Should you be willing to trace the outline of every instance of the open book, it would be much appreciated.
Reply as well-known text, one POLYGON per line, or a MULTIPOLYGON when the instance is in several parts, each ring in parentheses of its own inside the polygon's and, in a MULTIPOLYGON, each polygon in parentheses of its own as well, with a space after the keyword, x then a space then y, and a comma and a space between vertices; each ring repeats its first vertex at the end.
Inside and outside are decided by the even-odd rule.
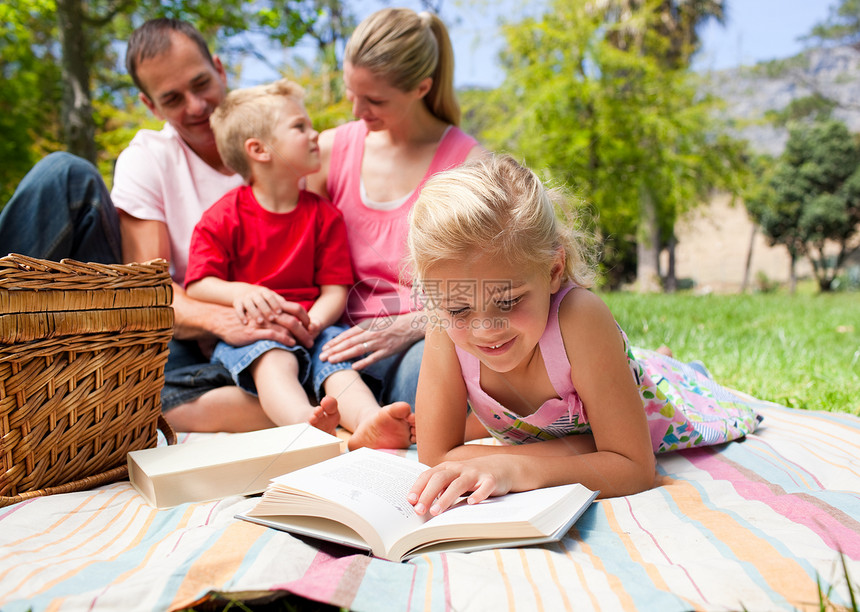
POLYGON ((378 557, 399 562, 428 552, 470 551, 492 548, 517 547, 560 540, 598 494, 579 484, 565 485, 494 497, 477 504, 470 505, 463 501, 435 517, 417 515, 405 497, 418 475, 428 467, 415 461, 384 452, 362 448, 273 479, 256 506, 236 517, 270 527, 334 542, 369 551, 378 557))

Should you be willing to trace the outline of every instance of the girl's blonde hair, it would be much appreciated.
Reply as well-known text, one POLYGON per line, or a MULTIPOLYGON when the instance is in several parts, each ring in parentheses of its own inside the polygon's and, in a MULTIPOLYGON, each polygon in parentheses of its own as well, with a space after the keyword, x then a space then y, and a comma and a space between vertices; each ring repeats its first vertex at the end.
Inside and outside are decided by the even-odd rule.
POLYGON ((247 181, 251 180, 251 169, 244 146, 247 139, 256 138, 267 142, 272 138, 273 129, 279 122, 283 111, 285 98, 292 99, 303 107, 304 91, 300 85, 287 79, 282 79, 272 83, 230 91, 209 118, 216 141, 216 145, 223 162, 247 181))
POLYGON ((464 260, 478 255, 496 258, 515 266, 532 267, 550 272, 552 262, 560 248, 564 253, 563 282, 572 282, 584 287, 591 287, 595 277, 590 246, 593 242, 586 233, 559 219, 557 209, 565 199, 560 192, 546 188, 537 176, 509 155, 488 155, 434 176, 425 184, 409 215, 408 251, 410 271, 420 283, 430 267, 441 261, 464 260))
POLYGON ((375 75, 382 77, 393 87, 405 92, 413 91, 427 77, 432 77, 432 86, 424 100, 431 113, 441 120, 454 125, 460 125, 460 110, 454 91, 454 53, 446 27, 439 17, 428 12, 417 13, 409 8, 387 8, 375 12, 360 23, 346 45, 344 60, 356 67, 365 68, 375 75))

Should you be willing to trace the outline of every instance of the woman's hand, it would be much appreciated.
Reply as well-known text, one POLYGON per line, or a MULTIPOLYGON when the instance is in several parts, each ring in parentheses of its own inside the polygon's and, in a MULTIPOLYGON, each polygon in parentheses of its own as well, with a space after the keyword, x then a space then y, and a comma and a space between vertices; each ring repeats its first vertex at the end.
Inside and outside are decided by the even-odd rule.
POLYGON ((359 370, 387 357, 400 352, 410 345, 424 336, 424 313, 415 312, 377 319, 369 319, 345 331, 324 345, 320 356, 321 360, 336 363, 347 360, 361 358, 353 364, 353 369, 359 370))
POLYGON ((444 462, 422 473, 418 478, 406 498, 414 507, 417 514, 422 515, 428 511, 435 516, 452 506, 460 497, 467 494, 467 503, 472 504, 481 502, 491 496, 503 495, 513 490, 513 480, 510 473, 508 458, 500 454, 462 460, 444 462))

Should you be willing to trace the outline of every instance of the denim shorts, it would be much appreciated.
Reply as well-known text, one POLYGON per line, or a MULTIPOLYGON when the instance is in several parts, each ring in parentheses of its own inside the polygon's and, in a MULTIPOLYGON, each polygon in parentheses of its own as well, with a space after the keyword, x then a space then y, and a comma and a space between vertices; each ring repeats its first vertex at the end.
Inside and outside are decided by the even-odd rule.
POLYGON ((267 340, 260 340, 248 345, 235 347, 222 341, 218 342, 212 356, 212 362, 221 364, 229 373, 233 383, 248 393, 257 396, 256 386, 250 372, 250 366, 262 355, 272 350, 282 350, 293 353, 296 357, 299 369, 298 380, 303 386, 308 378, 310 370, 310 355, 307 349, 299 345, 290 347, 275 341, 267 340))
POLYGON ((347 361, 334 364, 321 361, 319 355, 324 344, 344 331, 345 327, 334 325, 326 328, 321 332, 310 349, 298 345, 291 347, 269 340, 258 341, 242 347, 235 347, 223 342, 218 343, 212 356, 212 362, 222 365, 229 374, 234 384, 253 395, 257 395, 256 387, 249 370, 250 365, 263 354, 274 349, 285 350, 293 353, 298 360, 299 370, 298 381, 318 399, 322 397, 322 386, 327 377, 338 370, 351 369, 353 361, 347 361))

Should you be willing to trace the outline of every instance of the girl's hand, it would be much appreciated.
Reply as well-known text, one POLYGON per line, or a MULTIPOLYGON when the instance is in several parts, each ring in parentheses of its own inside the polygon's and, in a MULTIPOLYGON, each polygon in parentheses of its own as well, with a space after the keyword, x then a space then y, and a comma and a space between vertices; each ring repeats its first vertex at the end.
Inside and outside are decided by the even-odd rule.
POLYGON ((409 313, 400 315, 368 320, 345 331, 324 345, 319 359, 333 363, 364 357, 353 363, 353 369, 359 370, 389 356, 400 352, 424 336, 423 313, 409 313))
POLYGON ((263 325, 268 322, 274 322, 282 313, 290 311, 290 303, 276 292, 266 287, 255 285, 247 285, 233 301, 233 307, 240 321, 246 326, 251 319, 258 325, 263 325))
POLYGON ((467 494, 467 503, 472 504, 481 502, 491 496, 505 495, 513 489, 513 481, 506 467, 505 457, 499 454, 460 461, 450 461, 444 462, 422 473, 418 478, 407 496, 407 500, 413 505, 417 514, 424 515, 428 508, 431 515, 437 515, 450 507, 462 496, 467 494))

